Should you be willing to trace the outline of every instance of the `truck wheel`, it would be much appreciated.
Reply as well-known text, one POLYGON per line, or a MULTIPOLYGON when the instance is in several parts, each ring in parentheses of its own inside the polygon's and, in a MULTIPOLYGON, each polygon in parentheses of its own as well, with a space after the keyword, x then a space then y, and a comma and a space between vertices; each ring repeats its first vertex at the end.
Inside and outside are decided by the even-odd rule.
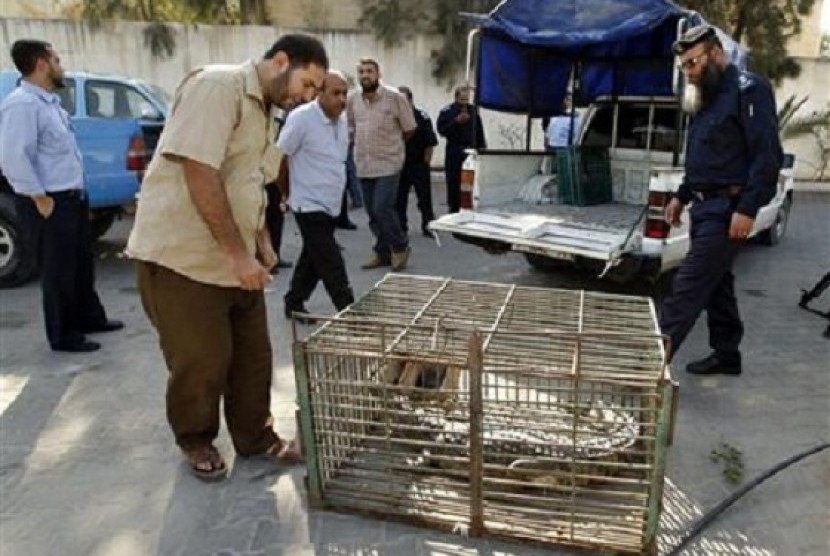
POLYGON ((37 269, 37 258, 33 247, 26 241, 19 224, 13 198, 6 195, 0 195, 0 287, 5 288, 21 285, 33 277, 37 269))
POLYGON ((760 243, 770 246, 777 245, 783 237, 785 233, 788 221, 789 214, 792 202, 791 198, 787 197, 782 203, 779 209, 774 222, 770 228, 759 233, 758 236, 760 243))
POLYGON ((102 237, 111 227, 115 219, 115 212, 109 211, 92 211, 90 214, 90 223, 93 240, 96 240, 102 237))
POLYGON ((544 271, 554 271, 566 268, 572 267, 572 263, 566 261, 535 254, 527 253, 523 253, 530 266, 537 270, 544 271))

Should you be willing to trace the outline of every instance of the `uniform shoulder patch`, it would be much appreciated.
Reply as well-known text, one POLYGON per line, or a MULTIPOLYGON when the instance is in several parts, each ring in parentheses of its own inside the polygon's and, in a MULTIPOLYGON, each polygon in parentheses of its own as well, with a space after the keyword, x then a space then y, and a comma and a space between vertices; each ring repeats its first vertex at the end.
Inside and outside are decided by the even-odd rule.
POLYGON ((757 84, 757 80, 755 76, 749 72, 743 71, 739 73, 738 81, 738 85, 741 91, 745 91, 751 88, 757 84))

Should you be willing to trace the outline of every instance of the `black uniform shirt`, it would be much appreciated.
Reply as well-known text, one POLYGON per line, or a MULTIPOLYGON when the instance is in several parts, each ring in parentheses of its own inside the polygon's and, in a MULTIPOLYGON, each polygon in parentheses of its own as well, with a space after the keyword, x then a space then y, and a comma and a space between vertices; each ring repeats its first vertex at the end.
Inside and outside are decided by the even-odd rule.
POLYGON ((438 133, 446 138, 446 148, 447 156, 456 155, 462 156, 465 148, 486 148, 486 142, 482 122, 477 109, 473 104, 467 104, 466 109, 471 116, 464 124, 458 123, 454 120, 462 110, 462 106, 457 103, 453 103, 443 108, 439 114, 437 122, 438 133))
POLYGON ((768 203, 776 193, 778 174, 783 161, 783 156, 778 134, 775 100, 769 83, 757 75, 739 70, 733 65, 728 65, 719 88, 714 99, 692 118, 689 128, 684 182, 677 193, 684 205, 693 199, 693 191, 713 190, 732 185, 742 186, 736 211, 754 218, 760 208, 768 203))
POLYGON ((417 127, 413 136, 406 143, 406 154, 405 165, 410 165, 424 163, 426 150, 437 145, 438 141, 430 118, 426 112, 420 109, 414 108, 413 111, 417 127))

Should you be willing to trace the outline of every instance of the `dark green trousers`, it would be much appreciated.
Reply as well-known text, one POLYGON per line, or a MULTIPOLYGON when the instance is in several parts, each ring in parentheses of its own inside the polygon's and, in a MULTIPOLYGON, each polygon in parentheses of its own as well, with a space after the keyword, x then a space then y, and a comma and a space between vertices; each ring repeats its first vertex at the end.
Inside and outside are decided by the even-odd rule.
POLYGON ((265 301, 263 291, 245 291, 240 288, 222 287, 196 282, 157 264, 136 261, 138 286, 145 311, 158 333, 160 344, 169 372, 166 397, 167 417, 179 446, 185 449, 209 444, 217 437, 220 424, 220 399, 224 402, 225 420, 236 451, 241 455, 261 454, 278 440, 270 411, 270 392, 272 372, 272 352, 268 333, 265 301))

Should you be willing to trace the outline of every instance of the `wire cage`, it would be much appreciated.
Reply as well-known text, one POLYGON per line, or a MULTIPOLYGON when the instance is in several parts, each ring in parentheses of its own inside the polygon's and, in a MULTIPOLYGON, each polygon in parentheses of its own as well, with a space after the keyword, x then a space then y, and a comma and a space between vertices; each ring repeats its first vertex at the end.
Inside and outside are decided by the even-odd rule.
POLYGON ((308 466, 307 485, 312 506, 369 514, 466 534, 493 536, 553 545, 566 545, 632 554, 653 554, 661 506, 666 454, 671 441, 676 385, 671 381, 653 304, 649 298, 389 274, 362 298, 293 346, 302 438, 308 466))

